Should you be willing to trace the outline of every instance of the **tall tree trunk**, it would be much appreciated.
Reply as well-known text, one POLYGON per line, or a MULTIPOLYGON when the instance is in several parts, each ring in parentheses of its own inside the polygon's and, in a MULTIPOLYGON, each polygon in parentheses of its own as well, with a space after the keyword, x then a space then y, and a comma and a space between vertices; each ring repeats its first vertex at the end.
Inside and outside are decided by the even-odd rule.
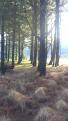
POLYGON ((60 32, 59 25, 59 0, 56 0, 56 59, 55 66, 58 66, 59 64, 59 50, 60 38, 60 34, 59 30, 60 32))
POLYGON ((15 51, 16 55, 15 56, 15 60, 17 60, 17 42, 16 44, 15 51))
POLYGON ((56 34, 55 36, 56 32, 54 35, 54 40, 52 53, 52 65, 55 66, 55 61, 56 57, 55 59, 56 55, 56 34))
POLYGON ((13 23, 13 35, 12 48, 12 66, 14 69, 14 56, 15 44, 15 35, 16 23, 16 2, 14 5, 14 10, 13 23))
POLYGON ((6 34, 6 49, 5 53, 6 51, 5 56, 5 57, 7 61, 7 57, 8 47, 8 38, 6 34))
POLYGON ((21 44, 21 53, 20 58, 20 62, 22 62, 23 56, 23 51, 24 47, 23 46, 23 41, 21 44))
POLYGON ((46 58, 45 45, 45 0, 40 0, 40 46, 39 59, 39 67, 38 65, 39 69, 40 75, 45 75, 46 73, 46 58))
POLYGON ((55 66, 56 58, 56 18, 55 20, 55 30, 54 37, 53 48, 51 54, 51 60, 49 64, 52 64, 52 66, 55 66))
MULTIPOLYGON (((52 49, 53 47, 52 48, 53 44, 53 40, 52 35, 52 31, 51 32, 51 61, 52 59, 52 49)), ((52 25, 51 28, 52 29, 52 25)), ((52 62, 51 63, 52 65, 52 62)))
POLYGON ((34 56, 34 3, 33 1, 32 12, 32 28, 31 41, 31 47, 30 56, 31 64, 33 64, 34 56))
MULTIPOLYGON (((47 63, 47 54, 48 54, 48 48, 47 48, 47 45, 48 45, 48 11, 47 11, 47 5, 49 4, 47 3, 47 5, 46 5, 46 22, 45 22, 45 26, 46 28, 45 28, 45 32, 46 32, 46 38, 45 39, 47 40, 45 41, 45 55, 46 55, 46 58, 45 58, 46 60, 45 61, 47 63)), ((47 1, 48 2, 48 1, 47 1)))
POLYGON ((33 55, 34 51, 34 46, 33 35, 31 35, 31 45, 30 58, 31 64, 33 64, 33 60, 34 54, 33 55))
POLYGON ((4 74, 5 74, 4 61, 4 15, 2 15, 1 20, 1 73, 4 74))
POLYGON ((8 60, 7 60, 9 63, 10 53, 10 33, 8 39, 9 39, 8 42, 8 60))
POLYGON ((50 65, 52 65, 53 60, 52 57, 53 59, 52 55, 53 57, 52 53, 53 54, 52 50, 53 52, 53 42, 52 31, 52 20, 51 23, 51 58, 49 64, 50 65))
POLYGON ((36 66, 37 62, 37 0, 34 0, 34 25, 35 37, 34 50, 34 55, 33 66, 36 66))
POLYGON ((19 37, 18 48, 18 64, 20 64, 20 59, 21 61, 20 57, 21 59, 20 54, 21 49, 20 46, 20 25, 18 31, 19 29, 19 37))

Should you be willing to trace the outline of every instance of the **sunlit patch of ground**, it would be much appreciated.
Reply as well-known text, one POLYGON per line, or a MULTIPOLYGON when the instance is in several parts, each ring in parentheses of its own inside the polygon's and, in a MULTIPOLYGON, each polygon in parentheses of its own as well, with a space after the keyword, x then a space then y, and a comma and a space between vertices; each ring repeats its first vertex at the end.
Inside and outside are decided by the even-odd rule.
POLYGON ((22 64, 16 64, 15 68, 19 69, 24 68, 31 68, 32 67, 31 62, 26 59, 25 59, 20 63, 22 64))

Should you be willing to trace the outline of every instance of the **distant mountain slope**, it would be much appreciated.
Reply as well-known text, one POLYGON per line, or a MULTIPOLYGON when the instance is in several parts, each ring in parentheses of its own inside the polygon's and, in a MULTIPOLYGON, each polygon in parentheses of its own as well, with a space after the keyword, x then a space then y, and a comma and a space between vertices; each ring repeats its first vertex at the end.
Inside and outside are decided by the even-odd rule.
MULTIPOLYGON (((62 46, 61 44, 60 53, 61 58, 62 57, 65 56, 63 57, 68 56, 68 46, 67 45, 65 46, 66 45, 62 46)), ((29 60, 30 56, 30 48, 26 47, 25 49, 24 47, 24 56, 28 58, 29 60)), ((50 51, 49 54, 50 56, 50 51)))
POLYGON ((62 46, 61 45, 60 54, 62 56, 68 56, 68 45, 64 46, 66 45, 62 46))

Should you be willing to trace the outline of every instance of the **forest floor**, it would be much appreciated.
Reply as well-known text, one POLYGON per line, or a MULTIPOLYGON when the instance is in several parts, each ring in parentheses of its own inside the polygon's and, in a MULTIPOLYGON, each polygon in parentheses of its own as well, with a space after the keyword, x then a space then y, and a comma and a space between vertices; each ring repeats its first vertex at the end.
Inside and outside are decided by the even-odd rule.
POLYGON ((48 66, 47 68, 47 72, 46 76, 40 77, 39 76, 39 75, 36 68, 32 67, 29 63, 30 67, 29 69, 27 65, 26 68, 17 67, 13 70, 11 70, 8 72, 3 76, 0 75, 0 121, 68 121, 68 66, 66 66, 52 67, 48 66))

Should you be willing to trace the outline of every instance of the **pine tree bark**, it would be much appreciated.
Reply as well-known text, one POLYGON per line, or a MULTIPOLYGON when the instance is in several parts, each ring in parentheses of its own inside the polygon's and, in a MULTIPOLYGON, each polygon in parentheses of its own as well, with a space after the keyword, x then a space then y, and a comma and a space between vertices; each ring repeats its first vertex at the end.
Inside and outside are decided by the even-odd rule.
POLYGON ((4 15, 2 15, 1 18, 1 73, 4 74, 5 74, 4 61, 4 15))
POLYGON ((35 37, 34 50, 34 55, 33 66, 36 66, 37 62, 37 0, 34 0, 34 25, 35 37))
POLYGON ((56 0, 56 59, 55 66, 58 66, 59 64, 59 49, 60 39, 60 35, 59 22, 59 0, 56 0))
POLYGON ((33 60, 34 54, 33 55, 34 51, 34 46, 33 35, 31 35, 31 45, 30 58, 31 64, 33 64, 33 60))
POLYGON ((51 58, 49 64, 50 65, 52 65, 52 56, 53 46, 53 42, 52 31, 52 20, 51 22, 51 58))
POLYGON ((46 58, 45 45, 45 0, 40 0, 40 46, 39 59, 39 67, 38 65, 39 69, 40 75, 45 75, 46 73, 46 58))
POLYGON ((24 34, 22 37, 21 46, 20 57, 20 62, 22 62, 23 58, 24 53, 23 55, 24 45, 24 34))
POLYGON ((9 33, 9 37, 8 40, 9 38, 8 43, 8 60, 7 60, 9 63, 10 53, 10 35, 9 33))
POLYGON ((8 49, 8 39, 6 34, 6 49, 5 53, 6 51, 5 55, 6 61, 7 59, 8 55, 7 57, 8 53, 7 55, 8 49))
POLYGON ((20 42, 20 25, 18 31, 19 29, 19 37, 18 48, 18 64, 20 64, 20 59, 21 61, 20 56, 20 49, 21 51, 20 45, 21 47, 20 42))
POLYGON ((34 3, 33 1, 32 10, 32 28, 31 41, 31 46, 30 59, 31 63, 33 66, 34 54, 34 3))
POLYGON ((56 56, 56 35, 54 35, 54 40, 52 53, 52 65, 55 66, 56 56))
POLYGON ((13 22, 13 35, 12 48, 12 66, 14 69, 14 57, 15 53, 14 55, 15 47, 15 35, 16 23, 16 2, 14 5, 14 9, 13 22))
POLYGON ((17 42, 16 44, 15 51, 16 55, 15 56, 15 60, 17 60, 17 42))
MULTIPOLYGON (((46 20, 45 25, 46 29, 45 27, 46 35, 45 40, 46 38, 45 45, 45 53, 46 57, 45 60, 46 58, 45 62, 47 63, 47 59, 48 49, 47 47, 48 43, 48 15, 47 6, 46 7, 46 20)), ((49 5, 48 4, 46 1, 47 5, 49 5)))

